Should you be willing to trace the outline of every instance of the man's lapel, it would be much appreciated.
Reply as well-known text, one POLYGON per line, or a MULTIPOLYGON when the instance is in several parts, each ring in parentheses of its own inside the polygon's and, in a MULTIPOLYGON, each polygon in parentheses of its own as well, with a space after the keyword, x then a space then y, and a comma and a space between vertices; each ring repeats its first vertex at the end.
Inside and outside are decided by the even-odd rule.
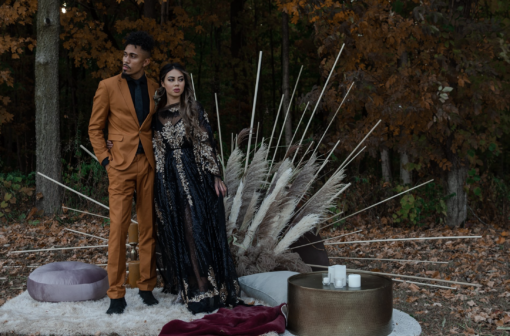
POLYGON ((118 82, 119 88, 124 100, 127 107, 134 119, 137 125, 139 125, 139 123, 138 119, 129 88, 128 84, 126 79, 122 78, 122 75, 119 75, 119 80, 118 82))

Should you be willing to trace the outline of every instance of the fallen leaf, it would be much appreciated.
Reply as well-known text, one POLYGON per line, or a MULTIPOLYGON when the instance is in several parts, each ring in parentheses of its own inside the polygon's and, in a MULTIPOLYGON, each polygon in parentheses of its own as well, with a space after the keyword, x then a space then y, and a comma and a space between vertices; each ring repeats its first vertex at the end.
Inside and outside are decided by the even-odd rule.
POLYGON ((26 219, 26 221, 30 220, 34 214, 37 214, 35 213, 39 210, 37 208, 33 207, 29 213, 26 219))
POLYGON ((407 298, 406 301, 406 302, 411 303, 412 303, 418 300, 418 297, 413 297, 411 296, 407 298))
POLYGON ((410 284, 409 287, 410 288, 412 292, 418 292, 420 290, 418 286, 414 284, 410 284))

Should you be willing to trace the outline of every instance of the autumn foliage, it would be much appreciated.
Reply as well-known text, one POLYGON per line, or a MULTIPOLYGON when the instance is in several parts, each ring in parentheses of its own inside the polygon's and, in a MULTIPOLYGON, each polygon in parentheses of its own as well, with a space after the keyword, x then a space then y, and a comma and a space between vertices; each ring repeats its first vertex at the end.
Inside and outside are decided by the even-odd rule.
MULTIPOLYGON (((509 118, 510 92, 509 88, 510 52, 508 36, 510 3, 500 0, 489 1, 397 0, 310 1, 296 0, 258 1, 239 0, 208 2, 120 0, 84 1, 62 1, 60 37, 60 104, 63 164, 71 175, 86 159, 78 145, 89 146, 86 131, 93 96, 99 80, 119 73, 123 37, 132 30, 144 30, 153 35, 157 43, 148 72, 154 78, 163 63, 177 61, 184 63, 193 74, 198 97, 215 123, 214 93, 218 94, 225 149, 231 147, 231 136, 249 125, 259 49, 264 52, 255 123, 260 123, 259 139, 268 138, 275 122, 279 132, 282 119, 275 121, 282 89, 281 12, 288 12, 290 20, 290 81, 293 86, 301 64, 304 69, 290 114, 299 139, 304 128, 297 123, 307 102, 314 106, 341 46, 345 43, 345 48, 305 139, 306 144, 320 136, 353 82, 353 88, 318 151, 323 154, 341 139, 332 162, 347 155, 379 119, 382 123, 368 140, 366 153, 355 160, 349 174, 364 175, 373 182, 381 179, 379 156, 383 149, 390 152, 395 184, 399 184, 398 171, 402 154, 409 158, 403 169, 413 172, 412 184, 434 177, 440 194, 451 195, 447 180, 456 173, 469 195, 481 210, 486 199, 497 197, 510 205, 509 186, 503 182, 508 175, 509 118)), ((25 174, 36 170, 34 158, 34 64, 36 0, 5 0, 0 7, 0 133, 1 168, 6 171, 19 170, 25 174)), ((505 204, 501 209, 490 209, 492 214, 508 220, 508 210, 505 204)), ((310 117, 311 107, 303 119, 310 117)))

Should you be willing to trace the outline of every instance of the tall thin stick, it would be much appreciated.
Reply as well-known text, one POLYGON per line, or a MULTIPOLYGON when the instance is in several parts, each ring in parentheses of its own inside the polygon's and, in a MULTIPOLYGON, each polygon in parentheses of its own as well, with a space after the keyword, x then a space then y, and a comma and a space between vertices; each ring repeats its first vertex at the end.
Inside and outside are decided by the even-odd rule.
POLYGON ((350 161, 345 164, 343 168, 346 168, 358 155, 366 149, 366 146, 364 147, 354 156, 352 156, 354 157, 350 159, 350 161))
POLYGON ((215 99, 217 116, 218 128, 219 138, 221 154, 221 160, 223 168, 223 173, 225 173, 224 157, 222 139, 221 129, 220 120, 219 107, 217 98, 217 94, 215 92, 215 99))
POLYGON ((323 245, 334 245, 347 244, 368 243, 384 242, 407 241, 414 241, 419 240, 417 241, 428 240, 434 240, 457 239, 478 239, 483 237, 481 236, 448 236, 446 237, 430 237, 408 238, 403 238, 385 239, 381 239, 361 241, 354 241, 336 242, 326 243, 323 245))
MULTIPOLYGON (((433 179, 414 187, 402 192, 397 194, 377 203, 363 209, 345 217, 337 221, 322 227, 322 229, 326 228, 332 225, 344 220, 369 209, 376 206, 381 204, 408 192, 418 188, 435 180, 433 179)), ((326 221, 330 220, 335 217, 339 215, 340 214, 337 214, 327 219, 326 221)))
POLYGON ((262 57, 262 51, 260 51, 259 56, 257 75, 256 82, 254 97, 253 104, 251 120, 250 125, 250 131, 248 141, 247 153, 246 158, 246 162, 244 171, 245 175, 248 167, 248 166, 250 150, 252 134, 256 107, 257 98, 259 82, 262 57))
POLYGON ((447 262, 434 261, 420 260, 416 260, 396 259, 392 259, 372 258, 367 258, 347 257, 329 257, 329 259, 333 259, 360 260, 384 261, 395 262, 405 262, 426 263, 447 264, 449 263, 447 262))
MULTIPOLYGON (((73 189, 68 187, 57 181, 39 172, 36 173, 49 180, 66 189, 81 196, 90 201, 104 208, 109 210, 110 208, 107 206, 73 189)), ((131 218, 131 222, 136 223, 138 223, 132 219, 131 218)))
POLYGON ((343 168, 344 165, 348 160, 356 151, 359 147, 368 137, 375 129, 381 122, 383 120, 379 120, 376 124, 368 133, 363 139, 355 148, 338 168, 337 171, 343 168))
POLYGON ((97 161, 99 162, 96 156, 85 147, 82 145, 80 145, 81 148, 93 158, 97 161))
POLYGON ((255 139, 254 147, 254 151, 256 151, 258 138, 258 132, 259 130, 260 122, 257 122, 256 136, 255 139))
POLYGON ((354 84, 354 81, 349 88, 342 101, 340 105, 335 113, 332 118, 326 129, 323 134, 316 147, 313 153, 314 153, 318 150, 320 145, 326 134, 336 117, 338 113, 343 105, 345 100, 354 84))
POLYGON ((309 103, 311 102, 307 102, 307 104, 304 109, 300 119, 297 125, 295 131, 294 129, 293 135, 289 144, 287 150, 288 152, 293 144, 293 143, 295 136, 296 135, 300 125, 302 121, 309 106, 309 103))
POLYGON ((414 284, 422 286, 434 287, 438 288, 447 289, 457 290, 457 288, 455 287, 444 286, 431 284, 424 283, 398 279, 392 278, 392 280, 398 282, 414 284))
POLYGON ((297 88, 299 81, 303 68, 303 66, 301 66, 291 97, 291 98, 289 102, 283 123, 283 125, 280 132, 276 146, 268 171, 271 172, 271 169, 275 159, 280 141, 285 128, 286 121, 291 107, 295 92, 297 88))
POLYGON ((309 151, 311 147, 314 143, 314 141, 311 141, 311 142, 307 149, 301 158, 299 162, 296 166, 297 167, 299 167, 301 164, 303 160, 309 151))
MULTIPOLYGON (((319 242, 314 242, 301 245, 294 247, 288 248, 291 249, 296 249, 298 248, 307 246, 322 242, 323 241, 317 241, 319 242)), ((345 234, 331 238, 329 239, 338 238, 339 238, 354 234, 358 233, 364 230, 359 230, 357 231, 345 234)))
MULTIPOLYGON (((340 52, 339 52, 331 69, 328 77, 324 85, 320 95, 315 106, 314 110, 313 110, 309 120, 298 145, 299 146, 301 146, 301 144, 305 136, 311 122, 319 105, 323 95, 328 85, 330 79, 333 73, 337 63, 342 53, 345 46, 345 42, 341 48, 340 52)), ((297 153, 297 150, 292 160, 292 164, 293 163, 296 157, 297 153)))
POLYGON ((64 228, 64 230, 72 232, 78 234, 86 236, 89 236, 98 239, 106 241, 108 241, 108 239, 101 237, 97 236, 82 232, 66 228, 64 228))
POLYGON ((59 248, 43 249, 31 250, 15 251, 11 251, 7 254, 14 253, 24 253, 39 252, 50 251, 65 250, 80 249, 95 248, 99 248, 108 247, 108 245, 98 245, 96 246, 87 246, 69 247, 59 248))
POLYGON ((63 209, 65 209, 80 213, 83 213, 89 215, 103 218, 107 219, 111 219, 110 218, 102 215, 96 214, 91 213, 75 209, 62 206, 63 209))
POLYGON ((66 189, 73 192, 98 205, 104 208, 109 210, 109 207, 85 195, 69 187, 68 187, 61 183, 39 172, 37 172, 37 174, 49 180, 66 189))
POLYGON ((335 149, 336 149, 340 142, 340 140, 338 140, 334 147, 332 149, 329 153, 325 160, 324 159, 323 163, 319 169, 313 177, 309 183, 312 183, 316 178, 322 170, 326 165, 328 162, 330 157, 333 153, 335 149))
POLYGON ((281 109, 283 105, 285 95, 282 95, 282 96, 278 110, 274 123, 268 146, 268 149, 266 153, 265 160, 266 162, 268 157, 275 130, 278 123, 278 118, 281 111, 281 109))
POLYGON ((194 95, 195 101, 197 100, 195 88, 194 83, 192 72, 191 74, 190 72, 192 85, 194 95))
MULTIPOLYGON (((319 174, 325 166, 329 160, 329 158, 333 153, 336 148, 340 142, 340 140, 337 141, 337 142, 330 152, 320 168, 308 183, 306 187, 305 186, 305 190, 299 199, 297 203, 299 203, 304 196, 305 196, 308 189, 315 180, 319 174)), ((296 216, 311 200, 312 199, 313 199, 326 184, 325 184, 311 197, 305 202, 296 213, 296 216)), ((341 191, 342 192, 343 192, 345 188, 341 191)), ((335 174, 337 173, 336 171, 335 174)))
MULTIPOLYGON (((482 285, 473 283, 469 283, 447 280, 433 278, 429 278, 414 276, 396 274, 379 272, 374 272, 356 269, 347 269, 347 272, 354 273, 359 273, 379 275, 384 275, 392 277, 398 277, 423 280, 429 281, 433 281, 449 283, 462 285, 469 286, 482 287, 482 285)), ((309 264, 307 264, 308 266, 320 268, 328 268, 328 266, 309 264)))

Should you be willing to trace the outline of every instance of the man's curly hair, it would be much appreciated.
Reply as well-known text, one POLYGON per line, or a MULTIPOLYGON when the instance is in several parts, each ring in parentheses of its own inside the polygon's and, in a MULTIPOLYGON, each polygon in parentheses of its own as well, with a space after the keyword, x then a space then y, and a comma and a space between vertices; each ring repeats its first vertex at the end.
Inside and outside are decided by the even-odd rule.
POLYGON ((126 36, 124 45, 124 49, 127 45, 132 45, 141 47, 141 49, 149 53, 149 57, 150 56, 155 43, 153 37, 147 33, 143 31, 135 31, 137 32, 133 32, 126 36))

